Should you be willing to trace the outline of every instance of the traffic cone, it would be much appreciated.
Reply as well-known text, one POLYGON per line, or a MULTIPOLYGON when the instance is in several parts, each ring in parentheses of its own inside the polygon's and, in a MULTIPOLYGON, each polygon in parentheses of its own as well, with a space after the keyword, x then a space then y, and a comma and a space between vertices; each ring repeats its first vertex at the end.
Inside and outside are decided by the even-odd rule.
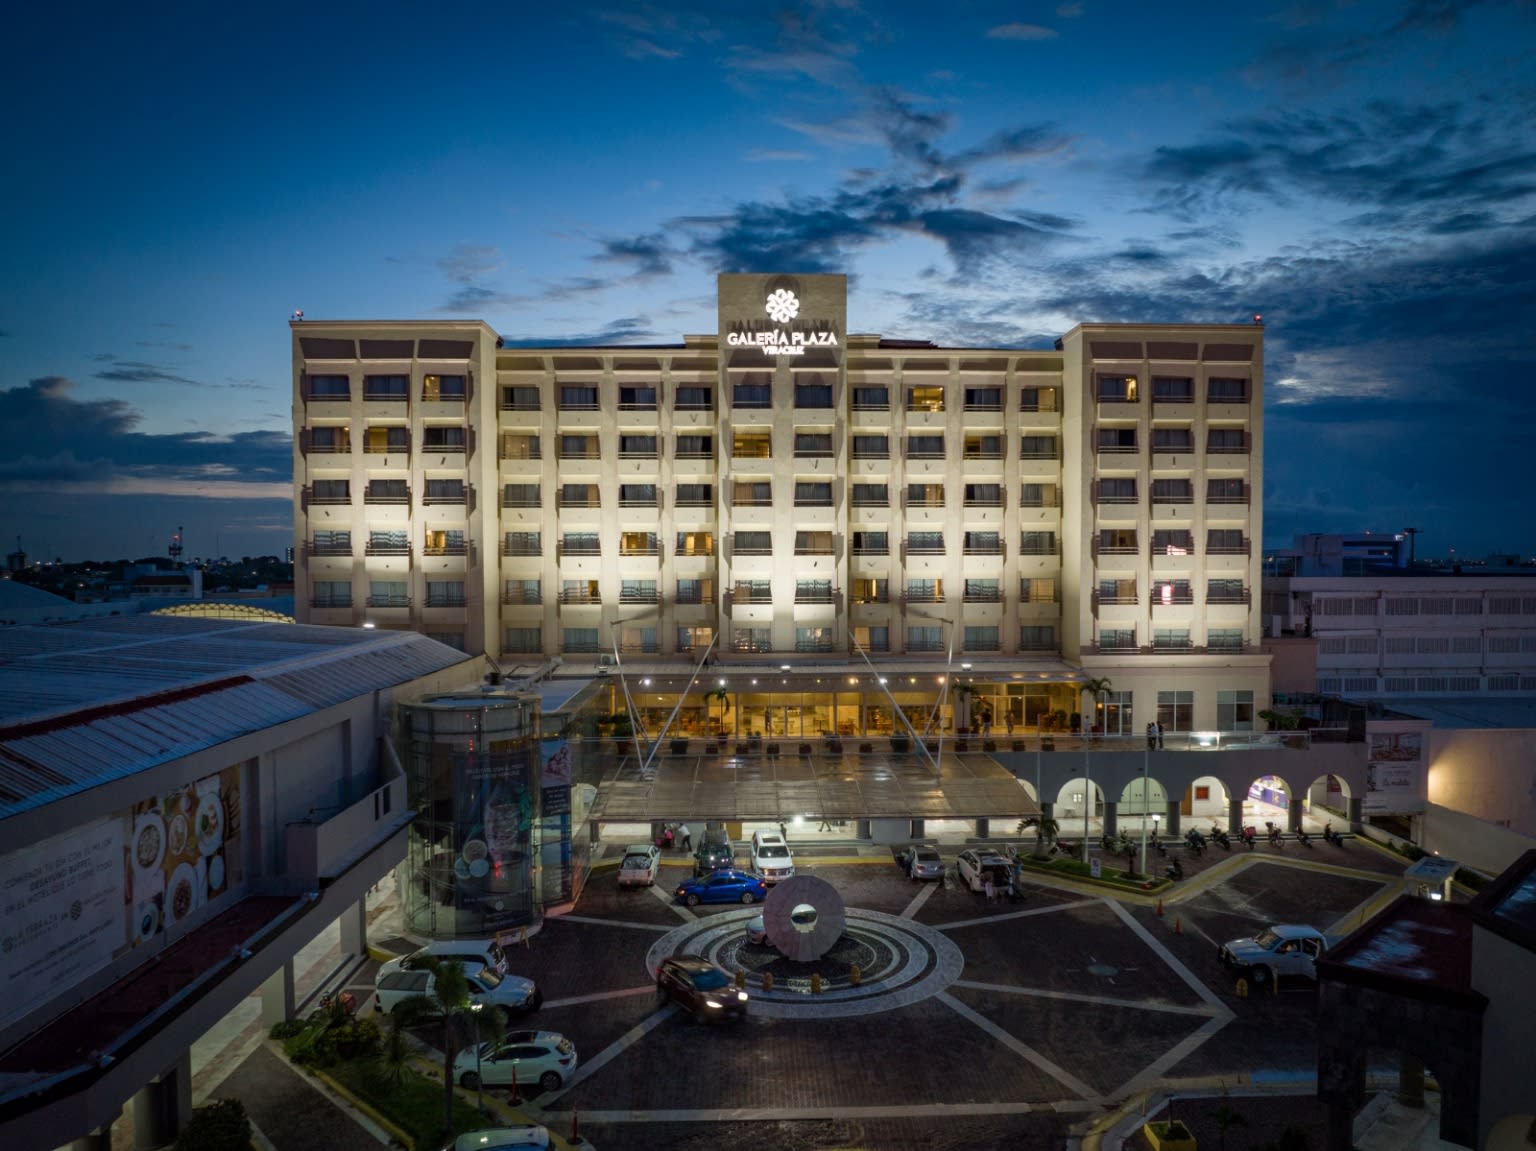
POLYGON ((580 1139, 579 1122, 579 1111, 576 1105, 573 1104, 572 1115, 571 1142, 576 1142, 580 1139))
POLYGON ((1160 898, 1157 904, 1155 913, 1157 917, 1164 917, 1164 909, 1163 900, 1160 898))
POLYGON ((509 1088, 508 1103, 512 1106, 518 1106, 521 1102, 518 1085, 514 1071, 509 1088))
POLYGON ((1174 930, 1174 934, 1178 935, 1182 935, 1181 918, 1176 917, 1176 920, 1174 930))

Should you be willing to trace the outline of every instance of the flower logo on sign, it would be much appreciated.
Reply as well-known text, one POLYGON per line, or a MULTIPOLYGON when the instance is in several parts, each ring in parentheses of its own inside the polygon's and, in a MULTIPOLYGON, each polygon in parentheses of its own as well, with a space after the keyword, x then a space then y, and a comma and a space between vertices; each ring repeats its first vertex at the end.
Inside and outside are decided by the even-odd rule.
POLYGON ((785 289, 779 289, 771 293, 766 299, 766 310, 769 316, 777 323, 786 323, 794 318, 798 314, 799 304, 795 294, 785 289))

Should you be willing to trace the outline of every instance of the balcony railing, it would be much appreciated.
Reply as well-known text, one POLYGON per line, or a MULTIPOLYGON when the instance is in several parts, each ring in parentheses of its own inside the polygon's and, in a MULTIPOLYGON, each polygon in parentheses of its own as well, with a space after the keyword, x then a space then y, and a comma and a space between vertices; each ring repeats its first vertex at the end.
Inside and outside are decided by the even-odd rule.
POLYGON ((601 454, 600 448, 596 446, 569 447, 562 446, 558 454, 559 460, 580 460, 601 459, 601 454))
POLYGON ((408 595, 399 595, 385 594, 383 595, 369 595, 366 602, 366 606, 372 608, 410 608, 412 598, 408 595))
POLYGON ((1090 551, 1093 556, 1106 555, 1136 555, 1139 549, 1135 541, 1124 543, 1106 543, 1095 537, 1091 542, 1090 551))
POLYGON ((314 609, 349 609, 354 605, 351 597, 342 598, 331 596, 312 596, 309 600, 309 606, 314 609))
POLYGON ((468 501, 469 489, 465 488, 455 491, 434 493, 430 492, 423 497, 423 506, 446 505, 465 505, 468 501))
MULTIPOLYGON (((409 489, 402 493, 384 492, 377 492, 371 489, 365 489, 364 498, 365 504, 386 505, 401 505, 408 504, 411 500, 409 489)), ((329 498, 311 502, 330 503, 350 503, 350 499, 343 499, 333 500, 329 498)))
POLYGON ((661 504, 661 498, 658 492, 647 495, 620 495, 619 506, 627 508, 636 507, 660 508, 661 504))
POLYGON ((404 441, 378 443, 365 440, 363 450, 364 454, 375 455, 399 455, 410 456, 410 444, 404 441))
POLYGON ((811 496, 809 497, 796 497, 792 506, 803 508, 810 507, 834 507, 834 502, 831 496, 811 496))
POLYGON ((1003 556, 1006 551, 1001 541, 970 541, 963 544, 963 554, 967 555, 988 556, 1003 556))
POLYGON ((678 606, 700 606, 709 605, 715 602, 713 594, 700 591, 691 591, 678 593, 672 601, 678 606))
POLYGON ((467 606, 467 598, 464 592, 452 593, 429 593, 425 606, 429 608, 463 608, 467 606))
POLYGON ((1197 553, 1193 543, 1154 543, 1150 546, 1150 554, 1153 559, 1162 556, 1193 556, 1197 553))
POLYGON ((1096 442, 1095 448, 1096 454, 1105 455, 1132 455, 1138 453, 1139 449, 1138 444, 1104 441, 1096 442))
POLYGON ((975 588, 967 587, 963 593, 963 602, 978 604, 999 604, 1004 602, 1004 596, 1000 588, 975 588))
POLYGON ((795 604, 832 604, 836 602, 835 592, 831 588, 810 590, 797 588, 794 599, 795 604))
POLYGON ((564 491, 556 491, 556 507, 561 509, 570 508, 600 508, 600 493, 595 492, 568 493, 564 491))
MULTIPOLYGON (((713 547, 685 547, 677 550, 674 554, 676 558, 708 558, 713 557, 715 553, 713 547)), ((749 554, 738 550, 736 554, 749 554)), ((771 554, 771 550, 764 554, 771 554)))
POLYGON ((675 501, 675 507, 680 508, 693 508, 704 507, 709 508, 714 506, 714 496, 679 495, 675 501))
POLYGON ((921 639, 917 640, 910 640, 906 645, 906 651, 910 653, 945 653, 948 649, 946 643, 942 640, 932 640, 921 639))
POLYGON ((882 545, 865 544, 867 545, 856 545, 851 553, 855 556, 867 556, 876 557, 889 556, 890 549, 888 544, 882 545))
POLYGON ((621 544, 618 554, 622 557, 652 557, 661 555, 661 548, 659 543, 650 543, 646 544, 621 544))
POLYGON ((1239 543, 1210 544, 1207 548, 1207 555, 1250 555, 1250 540, 1245 536, 1239 543))
POLYGON ((797 638, 795 642, 795 652, 800 653, 828 653, 834 650, 833 641, 830 636, 807 639, 808 638, 797 638))
POLYGON ((574 590, 567 589, 560 592, 559 601, 562 605, 599 605, 603 602, 601 593, 596 591, 574 590))
POLYGON ((1193 590, 1175 590, 1165 594, 1161 585, 1154 584, 1152 592, 1151 601, 1153 607, 1176 605, 1191 605, 1194 601, 1193 590))
POLYGON ((541 590, 528 591, 518 590, 516 591, 504 591, 501 599, 501 603, 508 606, 529 605, 542 605, 543 599, 541 590))
POLYGON ((1170 493, 1153 491, 1152 500, 1153 505, 1183 505, 1192 504, 1194 500, 1192 491, 1170 493))
POLYGON ((771 638, 758 638, 751 636, 733 636, 730 643, 730 650, 735 653, 746 654, 757 654, 771 652, 772 648, 771 638))
POLYGON ((304 506, 326 506, 349 505, 352 501, 350 492, 338 495, 315 494, 313 488, 304 488, 304 506))
POLYGON ((851 506, 857 508, 867 507, 874 508, 888 508, 890 504, 889 495, 881 497, 872 497, 868 496, 856 497, 851 500, 851 506))
POLYGON ((878 605, 888 605, 891 601, 889 591, 873 593, 859 593, 850 601, 855 606, 878 605))
POLYGON ((501 504, 502 508, 537 508, 542 506, 541 498, 538 494, 528 495, 517 495, 507 496, 504 492, 501 504))
POLYGON ((1249 486, 1245 484, 1241 492, 1234 494, 1223 493, 1219 494, 1207 494, 1206 503, 1212 505, 1247 505, 1250 501, 1249 486))
POLYGON ((1106 594, 1094 589, 1091 598, 1092 607, 1096 609, 1101 606, 1134 606, 1139 602, 1139 598, 1135 592, 1106 594))
POLYGON ((940 604, 946 602, 945 593, 939 590, 924 590, 922 591, 909 591, 900 595, 900 601, 902 605, 940 604))
POLYGON ((410 556, 412 552, 411 544, 369 540, 365 546, 365 554, 369 556, 410 556))
POLYGON ((436 453, 441 454, 465 454, 468 445, 463 441, 431 441, 423 440, 422 449, 424 454, 436 453))
POLYGON ((1154 441, 1151 450, 1154 455, 1183 455, 1192 454, 1194 450, 1193 441, 1188 441, 1181 442, 1154 441))
POLYGON ((662 603, 662 597, 657 589, 643 589, 621 588, 619 600, 620 604, 641 604, 658 605, 662 603))
POLYGON ((350 557, 354 554, 354 548, 352 543, 337 543, 333 542, 323 543, 317 543, 313 541, 307 541, 305 546, 307 554, 313 556, 350 557))
POLYGON ((1092 494, 1092 501, 1094 505, 1136 505, 1139 501, 1138 493, 1104 492, 1095 488, 1092 494))
POLYGON ((940 556, 946 554, 946 545, 941 542, 932 543, 926 542, 908 542, 903 549, 907 555, 935 555, 940 556))
POLYGON ((540 543, 510 542, 503 541, 500 554, 504 557, 540 557, 544 553, 540 543))
POLYGON ((467 542, 462 542, 423 546, 423 555, 431 557, 463 557, 469 555, 469 547, 467 542))
POLYGON ((1251 601, 1250 590, 1245 587, 1239 591, 1234 592, 1224 591, 1209 591, 1206 600, 1207 604, 1237 605, 1248 605, 1251 601))
POLYGON ((773 507, 774 501, 771 494, 761 495, 753 493, 733 493, 731 499, 731 507, 773 507))
POLYGON ((595 539, 591 541, 561 541, 557 546, 557 558, 568 556, 596 556, 601 554, 601 542, 595 539))
POLYGON ((1004 507, 1004 499, 1001 493, 993 495, 969 495, 964 498, 964 507, 999 508, 1004 507))

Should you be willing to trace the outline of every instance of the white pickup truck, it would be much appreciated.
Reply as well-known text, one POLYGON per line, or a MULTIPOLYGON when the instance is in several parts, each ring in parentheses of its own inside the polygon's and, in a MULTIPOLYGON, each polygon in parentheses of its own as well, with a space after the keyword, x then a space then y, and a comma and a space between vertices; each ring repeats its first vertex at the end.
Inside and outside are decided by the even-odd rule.
POLYGON ((1316 980, 1316 960, 1328 949, 1329 941, 1323 933, 1309 926, 1291 924, 1272 925, 1254 937, 1229 941, 1219 948, 1219 957, 1225 965, 1236 970, 1256 986, 1267 983, 1281 976, 1297 975, 1316 980))

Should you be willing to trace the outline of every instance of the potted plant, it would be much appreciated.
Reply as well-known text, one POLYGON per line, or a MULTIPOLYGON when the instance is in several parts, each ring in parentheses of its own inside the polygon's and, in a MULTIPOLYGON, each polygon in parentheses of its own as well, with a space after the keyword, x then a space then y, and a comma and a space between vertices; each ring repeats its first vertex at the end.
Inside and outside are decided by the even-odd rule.
POLYGON ((1301 717, 1295 713, 1270 709, 1258 711, 1258 717, 1266 721, 1269 731, 1285 731, 1296 730, 1300 723, 1301 717))
POLYGON ((627 712, 615 712, 609 718, 612 738, 615 740, 617 752, 622 755, 634 753, 635 747, 633 722, 627 712))
MULTIPOLYGON (((1092 697, 1096 706, 1093 716, 1093 725, 1095 729, 1102 732, 1104 728, 1104 721, 1107 717, 1103 705, 1103 695, 1113 685, 1108 677, 1090 677, 1083 682, 1080 689, 1083 694, 1092 697)), ((1077 727, 1077 722, 1074 722, 1074 731, 1077 727)))

